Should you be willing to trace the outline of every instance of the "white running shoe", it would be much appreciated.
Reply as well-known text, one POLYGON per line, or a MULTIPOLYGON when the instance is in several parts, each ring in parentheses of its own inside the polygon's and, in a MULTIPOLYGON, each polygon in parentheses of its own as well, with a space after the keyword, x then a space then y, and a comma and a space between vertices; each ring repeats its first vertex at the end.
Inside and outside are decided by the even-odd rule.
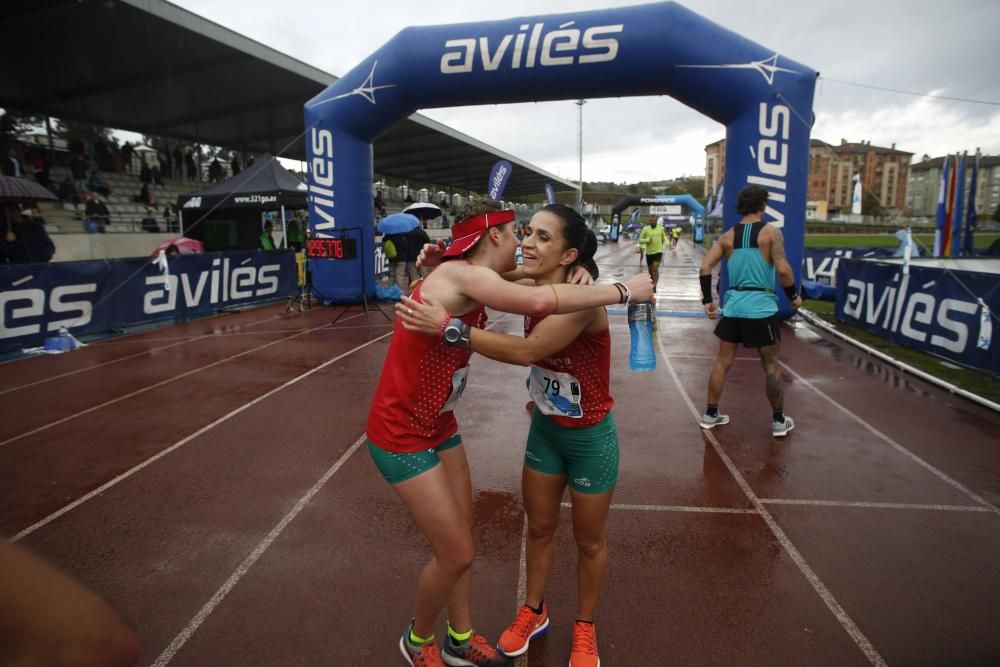
POLYGON ((793 430, 795 425, 793 419, 785 415, 784 422, 772 422, 772 437, 783 437, 793 430))
POLYGON ((716 426, 724 425, 729 423, 730 419, 728 415, 719 414, 712 416, 705 414, 701 417, 700 424, 701 428, 708 430, 713 428, 716 426))

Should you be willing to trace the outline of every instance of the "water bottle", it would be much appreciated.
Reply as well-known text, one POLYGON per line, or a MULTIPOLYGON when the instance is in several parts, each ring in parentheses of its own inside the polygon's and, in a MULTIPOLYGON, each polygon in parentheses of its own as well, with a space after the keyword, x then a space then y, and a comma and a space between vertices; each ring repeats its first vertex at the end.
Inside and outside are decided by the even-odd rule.
POLYGON ((631 303, 628 309, 628 320, 631 337, 630 365, 631 371, 642 372, 654 371, 656 365, 656 359, 653 344, 653 313, 652 304, 648 302, 631 303))

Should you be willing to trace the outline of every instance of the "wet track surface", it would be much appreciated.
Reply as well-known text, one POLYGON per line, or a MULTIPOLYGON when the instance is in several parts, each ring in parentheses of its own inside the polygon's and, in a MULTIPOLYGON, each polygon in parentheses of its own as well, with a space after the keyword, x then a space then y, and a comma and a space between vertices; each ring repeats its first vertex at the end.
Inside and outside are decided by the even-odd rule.
MULTIPOLYGON (((429 554, 424 541, 362 447, 366 415, 391 335, 385 319, 348 315, 330 327, 338 308, 283 315, 283 306, 271 306, 93 344, 72 354, 0 363, 0 532, 47 558, 105 596, 139 630, 143 665, 402 665, 396 643, 409 618, 417 574, 429 554)), ((621 471, 608 526, 611 568, 596 620, 603 666, 734 665, 993 664, 1000 662, 1000 510, 1000 416, 887 367, 797 321, 784 325, 782 353, 786 409, 798 426, 787 439, 771 439, 763 374, 753 351, 739 350, 720 407, 733 421, 706 434, 697 425, 717 344, 701 309, 696 274, 701 255, 686 242, 665 254, 658 291, 658 367, 652 374, 628 371, 628 331, 623 314, 612 314, 612 390, 621 444, 621 471)), ((523 381, 527 371, 474 356, 468 387, 457 411, 472 468, 477 520, 473 607, 476 626, 494 640, 512 618, 523 590, 520 470, 528 424, 523 381)), ((534 643, 521 665, 566 665, 575 604, 575 544, 565 508, 550 587, 551 633, 534 643)), ((601 247, 602 280, 629 275, 641 269, 630 245, 601 247)), ((497 330, 520 333, 520 318, 490 314, 497 330)))

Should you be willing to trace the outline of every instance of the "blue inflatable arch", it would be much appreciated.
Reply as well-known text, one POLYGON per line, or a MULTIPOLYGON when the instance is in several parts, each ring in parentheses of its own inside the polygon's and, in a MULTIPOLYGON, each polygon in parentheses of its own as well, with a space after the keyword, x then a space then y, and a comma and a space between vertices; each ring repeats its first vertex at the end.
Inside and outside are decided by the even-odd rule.
POLYGON ((726 173, 724 228, 736 224, 735 197, 743 184, 757 183, 771 191, 767 220, 783 225, 789 259, 798 276, 801 267, 809 140, 816 72, 705 19, 673 2, 605 10, 518 18, 497 21, 407 28, 304 106, 308 163, 310 228, 315 237, 355 236, 359 244, 357 259, 312 260, 313 284, 323 299, 338 303, 355 303, 375 293, 372 142, 400 120, 423 108, 621 96, 668 95, 726 126, 726 173))
POLYGON ((612 217, 611 226, 613 230, 611 234, 612 239, 616 241, 618 237, 617 230, 620 226, 620 213, 631 206, 674 205, 681 205, 686 206, 694 213, 694 222, 693 229, 695 242, 700 243, 704 236, 705 207, 690 195, 665 195, 627 196, 615 204, 611 211, 612 217))

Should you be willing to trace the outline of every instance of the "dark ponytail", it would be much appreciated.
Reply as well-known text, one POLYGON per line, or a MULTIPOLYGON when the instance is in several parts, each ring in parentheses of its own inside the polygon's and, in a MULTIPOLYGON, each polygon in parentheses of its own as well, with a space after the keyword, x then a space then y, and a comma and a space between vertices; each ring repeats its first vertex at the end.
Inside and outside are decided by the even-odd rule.
POLYGON ((567 271, 578 265, 584 266, 595 280, 599 274, 599 270, 593 258, 596 252, 598 245, 597 239, 593 231, 588 228, 582 216, 574 209, 562 204, 550 204, 539 210, 554 214, 563 221, 562 231, 566 244, 565 249, 574 248, 578 250, 578 258, 567 267, 567 271))

